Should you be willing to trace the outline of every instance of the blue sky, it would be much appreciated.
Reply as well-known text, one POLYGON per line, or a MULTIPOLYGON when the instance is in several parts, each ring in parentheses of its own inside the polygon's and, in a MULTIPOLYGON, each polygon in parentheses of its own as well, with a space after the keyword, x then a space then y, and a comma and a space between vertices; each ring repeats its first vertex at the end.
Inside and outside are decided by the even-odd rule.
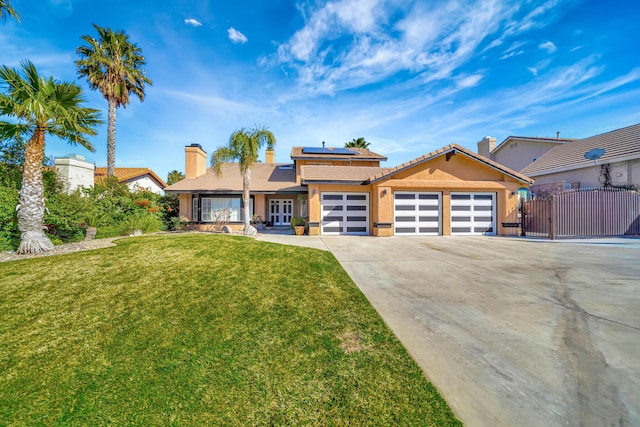
MULTIPOLYGON (((490 134, 500 141, 510 135, 541 136, 586 137, 640 122, 640 77, 639 42, 640 2, 626 0, 614 2, 569 0, 513 1, 491 0, 468 1, 402 0, 301 1, 109 0, 13 0, 14 7, 22 16, 21 23, 10 20, 0 24, 0 64, 18 67, 20 60, 31 59, 42 73, 63 80, 76 80, 75 51, 83 34, 96 35, 91 23, 126 31, 146 56, 148 76, 154 81, 143 104, 135 98, 126 109, 118 109, 116 166, 123 167, 152 167, 163 179, 171 169, 184 170, 184 146, 199 142, 208 153, 227 142, 230 134, 238 128, 266 125, 277 137, 276 161, 288 161, 292 146, 342 146, 346 141, 362 136, 371 144, 371 149, 389 157, 386 167, 399 164, 453 142, 475 150, 477 141, 490 134)), ((96 153, 49 138, 46 150, 49 157, 78 153, 100 166, 106 166, 106 123, 93 140, 96 153)), ((88 104, 101 110, 106 121, 106 100, 79 81, 87 91, 88 104)))

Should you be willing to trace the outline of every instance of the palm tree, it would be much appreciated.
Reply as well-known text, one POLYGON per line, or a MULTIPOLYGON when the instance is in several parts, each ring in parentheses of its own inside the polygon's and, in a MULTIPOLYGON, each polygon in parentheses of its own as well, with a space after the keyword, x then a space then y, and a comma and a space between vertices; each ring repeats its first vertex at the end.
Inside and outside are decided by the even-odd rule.
POLYGON ((173 170, 168 173, 167 180, 167 185, 171 185, 185 179, 185 174, 177 170, 173 170))
POLYGON ((345 147, 348 148, 359 148, 368 149, 370 143, 366 142, 366 141, 364 137, 359 137, 356 139, 354 138, 353 140, 346 143, 345 142, 345 147))
POLYGON ((115 176, 116 119, 116 108, 122 106, 126 108, 130 101, 130 94, 136 95, 143 103, 145 96, 145 85, 152 85, 152 81, 145 75, 144 67, 146 63, 140 48, 129 40, 129 36, 123 31, 114 32, 109 28, 103 28, 93 24, 99 35, 98 39, 85 35, 81 37, 88 45, 79 46, 76 51, 80 58, 75 63, 78 68, 78 76, 86 78, 92 90, 98 89, 108 101, 107 170, 107 176, 115 176))
POLYGON ((220 147, 212 153, 211 161, 211 165, 218 176, 222 175, 222 165, 226 162, 233 160, 238 160, 243 181, 244 229, 244 234, 248 233, 250 222, 250 184, 251 168, 257 160, 260 149, 266 144, 269 149, 272 149, 276 142, 275 135, 264 127, 257 127, 249 130, 241 129, 233 132, 227 146, 220 147))
POLYGON ((21 234, 21 241, 17 253, 37 253, 53 249, 52 243, 43 232, 44 216, 44 192, 42 174, 42 167, 45 150, 45 134, 50 134, 65 140, 72 144, 79 144, 93 151, 92 145, 85 137, 96 134, 95 127, 101 123, 98 110, 83 107, 85 101, 80 87, 73 83, 56 81, 51 76, 48 80, 39 75, 34 65, 28 61, 23 61, 21 71, 4 66, 0 67, 0 81, 4 89, 0 96, 0 115, 12 118, 13 122, 0 121, 0 138, 15 138, 28 133, 29 139, 25 148, 25 154, 18 210, 18 223, 21 234))
POLYGON ((2 20, 6 20, 7 16, 13 17, 16 21, 20 22, 19 16, 18 16, 17 12, 13 8, 11 4, 11 0, 0 0, 0 16, 2 20))

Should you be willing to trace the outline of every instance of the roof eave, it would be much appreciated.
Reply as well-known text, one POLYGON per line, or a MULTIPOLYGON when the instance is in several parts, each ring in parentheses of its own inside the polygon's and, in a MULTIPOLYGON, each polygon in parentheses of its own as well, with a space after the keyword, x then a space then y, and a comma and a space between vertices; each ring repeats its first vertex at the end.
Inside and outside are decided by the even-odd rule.
POLYGON ((316 179, 302 179, 302 185, 317 184, 323 184, 346 185, 365 185, 367 184, 366 180, 338 180, 316 179))
POLYGON ((521 176, 515 175, 507 170, 498 167, 483 160, 482 158, 464 150, 457 146, 453 146, 440 152, 437 152, 430 156, 413 163, 409 163, 405 166, 401 168, 385 174, 379 177, 373 176, 366 180, 370 183, 374 183, 392 176, 398 173, 413 167, 419 165, 446 154, 453 152, 456 154, 459 153, 480 162, 493 169, 499 172, 509 176, 521 182, 529 183, 533 183, 533 179, 530 178, 523 175, 521 176))

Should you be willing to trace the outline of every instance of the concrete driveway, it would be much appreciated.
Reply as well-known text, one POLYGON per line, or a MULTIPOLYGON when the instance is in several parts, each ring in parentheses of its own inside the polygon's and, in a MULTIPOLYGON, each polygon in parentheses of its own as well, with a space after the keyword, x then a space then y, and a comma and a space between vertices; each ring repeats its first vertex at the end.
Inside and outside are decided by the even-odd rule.
POLYGON ((383 238, 342 236, 321 238, 427 374, 466 426, 619 426, 640 425, 640 241, 622 239, 597 241, 593 243, 546 242, 484 237, 383 238))

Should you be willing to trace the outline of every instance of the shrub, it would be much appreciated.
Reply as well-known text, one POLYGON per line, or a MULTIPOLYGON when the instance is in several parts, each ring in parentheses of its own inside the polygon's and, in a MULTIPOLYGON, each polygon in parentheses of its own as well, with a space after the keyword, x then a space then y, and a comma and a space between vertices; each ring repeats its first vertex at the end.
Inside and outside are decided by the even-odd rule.
POLYGON ((16 208, 18 201, 18 190, 15 188, 4 186, 0 186, 0 251, 6 251, 15 249, 19 245, 20 234, 18 230, 16 208))
POLYGON ((119 224, 121 235, 131 235, 135 230, 140 230, 144 233, 149 233, 159 231, 163 228, 163 224, 160 219, 152 215, 142 215, 140 216, 131 216, 120 223, 119 224))

